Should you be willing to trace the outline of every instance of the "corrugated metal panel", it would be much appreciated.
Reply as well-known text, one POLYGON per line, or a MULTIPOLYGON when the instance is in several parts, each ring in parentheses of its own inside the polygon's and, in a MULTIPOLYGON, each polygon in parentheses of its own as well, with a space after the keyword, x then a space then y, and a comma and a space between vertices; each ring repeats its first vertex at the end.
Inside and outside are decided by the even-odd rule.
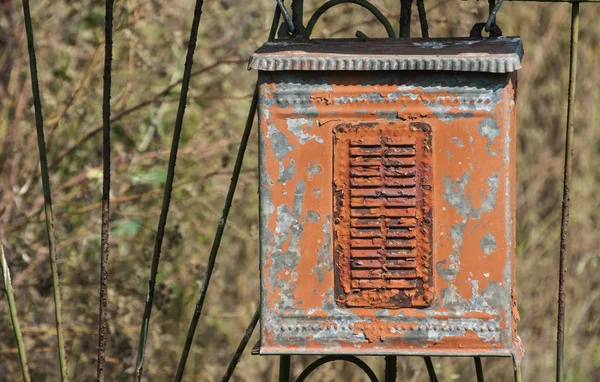
POLYGON ((412 39, 369 39, 367 43, 360 40, 338 39, 299 41, 286 41, 267 43, 252 55, 248 68, 264 71, 383 71, 392 70, 463 71, 501 73, 513 72, 521 68, 521 60, 523 56, 523 48, 521 40, 517 37, 500 37, 483 39, 468 38, 412 39))

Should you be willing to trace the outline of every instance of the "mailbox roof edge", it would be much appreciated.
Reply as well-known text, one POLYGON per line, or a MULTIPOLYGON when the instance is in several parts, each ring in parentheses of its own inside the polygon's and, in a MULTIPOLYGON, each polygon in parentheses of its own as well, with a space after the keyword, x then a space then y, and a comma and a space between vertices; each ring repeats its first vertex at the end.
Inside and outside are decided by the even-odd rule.
POLYGON ((508 73, 520 70, 523 56, 523 46, 520 37, 498 37, 496 38, 452 38, 370 39, 366 41, 353 39, 282 40, 265 44, 251 56, 248 68, 261 71, 405 71, 409 70, 508 73))

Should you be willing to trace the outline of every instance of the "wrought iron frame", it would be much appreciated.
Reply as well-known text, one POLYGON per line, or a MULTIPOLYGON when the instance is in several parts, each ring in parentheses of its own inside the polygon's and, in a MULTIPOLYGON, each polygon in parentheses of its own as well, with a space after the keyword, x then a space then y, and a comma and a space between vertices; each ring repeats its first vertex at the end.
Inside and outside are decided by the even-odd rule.
MULTIPOLYGON (((566 261, 573 154, 575 89, 580 2, 600 3, 600 0, 507 0, 519 1, 572 2, 571 25, 570 61, 565 153, 564 182, 561 223, 556 368, 556 382, 564 382, 564 342, 566 261)), ((142 321, 135 377, 139 382, 142 374, 147 334, 153 302, 154 290, 174 179, 179 139, 183 126, 183 122, 203 1, 196 0, 195 10, 187 53, 181 91, 168 167, 167 177, 148 284, 148 296, 142 321)), ((22 0, 30 63, 31 79, 46 217, 46 221, 53 286, 59 361, 62 381, 68 381, 64 334, 62 325, 60 289, 48 167, 43 127, 40 88, 38 83, 33 30, 28 0, 22 0)), ((106 0, 103 108, 103 190, 101 263, 98 350, 98 381, 104 381, 104 347, 106 338, 107 275, 110 189, 110 95, 111 85, 113 0, 106 0)), ((196 328, 200 318, 223 234, 235 192, 258 103, 258 94, 256 86, 239 148, 223 210, 209 256, 206 273, 187 336, 175 379, 181 381, 196 328)), ((280 38, 309 38, 320 17, 328 10, 340 4, 354 4, 369 10, 384 27, 391 38, 396 36, 392 23, 368 0, 328 0, 314 12, 307 24, 303 24, 304 8, 303 0, 291 0, 291 16, 282 0, 274 2, 274 15, 268 41, 274 40, 278 30, 280 38), (280 25, 282 14, 285 22, 280 25)), ((365 362, 352 355, 324 356, 310 364, 294 381, 302 382, 315 370, 324 364, 336 361, 350 362, 364 371, 371 381, 378 381, 377 376, 365 362)), ((260 318, 260 309, 256 310, 222 380, 229 381, 260 318)), ((410 37, 410 27, 412 0, 400 0, 399 37, 410 37)), ((480 33, 483 29, 494 34, 494 20, 503 0, 488 0, 490 12, 487 22, 479 25, 475 33, 480 33)), ((385 356, 384 382, 396 381, 397 376, 397 355, 385 356)), ((291 381, 291 355, 284 355, 280 357, 279 381, 291 381)), ((429 36, 424 0, 416 0, 423 38, 429 36)), ((16 310, 12 301, 10 312, 17 342, 22 345, 16 310)), ((19 346, 24 381, 30 380, 23 346, 19 346)), ((431 381, 437 381, 435 370, 430 357, 423 357, 431 381)), ((8 266, 2 255, 2 272, 7 290, 11 290, 8 266)), ((483 370, 480 357, 474 357, 477 380, 484 381, 483 370)), ((521 381, 520 368, 515 363, 515 381, 521 381)), ((362 32, 357 32, 357 37, 366 38, 362 32)))

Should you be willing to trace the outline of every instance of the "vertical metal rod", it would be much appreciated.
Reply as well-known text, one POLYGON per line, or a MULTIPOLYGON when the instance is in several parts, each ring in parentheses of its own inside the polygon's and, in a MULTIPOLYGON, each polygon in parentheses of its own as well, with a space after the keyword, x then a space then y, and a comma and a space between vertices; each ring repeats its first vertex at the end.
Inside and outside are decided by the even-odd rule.
POLYGON ((400 29, 399 36, 405 38, 410 37, 411 12, 412 4, 412 0, 401 0, 400 19, 399 18, 400 25, 400 29))
POLYGON ((425 355, 424 359, 428 373, 430 380, 430 382, 438 382, 437 376, 435 370, 431 357, 425 355))
POLYGON ((52 278, 53 292, 59 361, 62 382, 69 381, 68 372, 66 350, 62 318, 62 306, 56 246, 56 238, 54 224, 54 216, 52 208, 51 193, 46 149, 43 126, 43 120, 39 82, 37 72, 37 67, 32 23, 30 11, 29 0, 22 0, 25 23, 31 76, 31 82, 35 115, 35 123, 36 127, 40 160, 40 169, 44 200, 45 219, 49 250, 49 254, 52 278))
POLYGON ((255 88, 250 109, 245 128, 239 148, 229 189, 227 194, 225 203, 212 246, 207 265, 206 271, 200 293, 188 331, 183 351, 180 360, 176 376, 174 381, 181 381, 195 332, 200 318, 217 257, 230 209, 232 204, 243 161, 244 156, 257 108, 258 100, 258 88, 255 88))
POLYGON ((495 0, 488 0, 488 16, 491 16, 494 8, 495 8, 496 2, 495 0))
POLYGON ((103 178, 101 224, 101 253, 100 276, 99 307, 98 347, 97 374, 97 382, 104 382, 106 340, 108 324, 107 319, 108 281, 109 242, 110 208, 110 186, 111 182, 110 171, 111 162, 110 155, 111 151, 110 130, 111 71, 112 63, 112 54, 113 40, 112 36, 113 20, 113 8, 114 0, 106 0, 105 5, 105 50, 104 65, 102 118, 103 122, 103 178))
POLYGON ((31 381, 25 347, 19 322, 14 297, 11 281, 9 268, 6 259, 3 245, 2 244, 2 239, 0 236, 0 268, 3 278, 4 286, 8 302, 9 312, 17 345, 23 380, 25 382, 29 382, 31 381))
POLYGON ((222 379, 222 382, 228 382, 233 374, 238 363, 257 324, 259 320, 260 316, 260 304, 256 310, 237 349, 229 365, 227 370, 222 379))
POLYGON ((281 357, 280 355, 279 372, 279 382, 289 382, 290 380, 291 364, 291 356, 289 355, 282 355, 281 357))
POLYGON ((514 370, 514 376, 515 382, 522 382, 522 375, 520 366, 516 366, 514 370))
POLYGON ((140 382, 143 368, 149 323, 152 309, 156 279, 158 271, 159 262, 172 192, 179 141, 183 124, 183 119, 185 112, 193 62, 193 58, 196 46, 198 31, 202 12, 203 0, 197 0, 195 5, 194 16, 187 51, 181 90, 175 125, 169 159, 167 175, 163 197, 161 212, 159 220, 153 255, 146 302, 140 333, 139 346, 134 379, 140 382))
POLYGON ((481 357, 474 357, 475 366, 477 378, 477 382, 484 382, 483 365, 482 367, 481 357))
MULTIPOLYGON (((255 88, 244 131, 240 142, 231 180, 219 223, 214 237, 207 264, 205 276, 188 331, 176 374, 175 381, 181 381, 196 330, 201 314, 218 253, 229 213, 234 197, 242 166, 245 153, 258 105, 258 83, 255 88)), ((277 5, 268 41, 274 41, 277 28, 273 26, 279 23, 281 12, 277 5)))
POLYGON ((395 356, 385 356, 385 382, 395 382, 397 378, 397 357, 395 356))
POLYGON ((423 38, 429 38, 429 29, 426 15, 426 11, 424 3, 424 0, 417 0, 417 6, 419 17, 420 24, 421 28, 421 33, 423 38))
POLYGON ((556 382, 564 382, 564 337, 566 294, 565 296, 566 273, 566 265, 567 249, 568 229, 571 197, 570 192, 572 175, 573 157, 575 92, 576 88, 577 48, 579 33, 579 2, 572 3, 571 24, 570 59, 566 134, 563 193, 562 204, 562 212, 560 242, 559 267, 558 308, 557 335, 556 382))
POLYGON ((292 10, 292 18, 293 22, 297 29, 301 29, 303 25, 303 12, 304 0, 292 0, 291 6, 292 10))

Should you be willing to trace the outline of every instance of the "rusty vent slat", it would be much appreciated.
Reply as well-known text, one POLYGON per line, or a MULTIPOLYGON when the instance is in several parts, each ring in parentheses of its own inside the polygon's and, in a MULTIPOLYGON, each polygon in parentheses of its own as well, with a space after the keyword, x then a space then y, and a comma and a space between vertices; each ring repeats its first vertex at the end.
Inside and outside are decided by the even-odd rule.
POLYGON ((431 210, 432 175, 431 171, 431 131, 429 125, 421 123, 390 123, 386 124, 343 124, 336 127, 334 145, 334 179, 336 283, 336 300, 341 307, 390 308, 425 307, 432 303, 432 279, 430 275, 432 261, 431 244, 432 221, 431 210))

